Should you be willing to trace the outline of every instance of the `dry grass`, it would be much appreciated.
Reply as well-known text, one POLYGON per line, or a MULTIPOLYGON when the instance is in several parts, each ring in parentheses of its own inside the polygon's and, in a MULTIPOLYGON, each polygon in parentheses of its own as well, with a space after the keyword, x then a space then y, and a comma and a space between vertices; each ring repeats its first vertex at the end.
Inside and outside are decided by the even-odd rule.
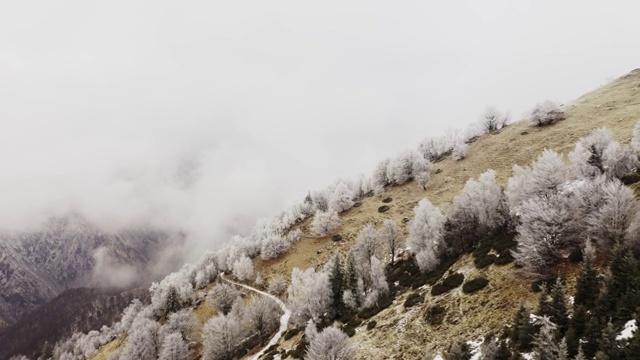
POLYGON ((255 265, 265 279, 278 274, 289 275, 294 267, 304 268, 323 264, 336 249, 344 251, 355 241, 358 231, 368 223, 379 225, 387 218, 393 218, 406 235, 407 229, 401 219, 413 217, 413 209, 419 200, 426 197, 434 204, 441 207, 449 203, 459 193, 469 178, 475 178, 489 169, 495 169, 498 182, 505 185, 512 172, 513 164, 524 165, 531 163, 546 147, 565 154, 572 150, 578 139, 603 126, 609 128, 618 140, 626 143, 630 140, 633 127, 640 118, 640 68, 613 82, 585 95, 564 107, 566 120, 550 126, 535 128, 523 120, 499 131, 484 136, 469 146, 469 156, 460 162, 447 158, 433 167, 441 173, 434 174, 425 191, 412 182, 398 186, 388 187, 383 197, 392 196, 391 209, 382 215, 376 211, 382 204, 380 197, 365 198, 361 207, 351 209, 340 214, 343 225, 339 232, 343 237, 342 242, 333 243, 329 237, 317 239, 310 236, 310 218, 297 226, 304 232, 303 239, 281 258, 267 261, 257 260, 255 265))

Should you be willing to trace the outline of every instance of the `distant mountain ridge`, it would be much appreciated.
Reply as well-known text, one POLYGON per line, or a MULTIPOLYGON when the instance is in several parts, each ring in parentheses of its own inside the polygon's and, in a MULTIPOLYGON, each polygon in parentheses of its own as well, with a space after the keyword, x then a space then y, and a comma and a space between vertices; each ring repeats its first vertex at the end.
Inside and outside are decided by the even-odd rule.
POLYGON ((125 265, 135 270, 140 282, 147 281, 151 263, 167 245, 176 240, 176 237, 161 231, 143 228, 122 230, 117 232, 106 232, 76 214, 64 217, 51 219, 38 229, 14 234, 0 234, 0 322, 7 326, 13 324, 21 317, 68 289, 95 285, 102 286, 94 280, 94 268, 98 260, 97 255, 100 248, 103 257, 108 257, 109 264, 125 265))

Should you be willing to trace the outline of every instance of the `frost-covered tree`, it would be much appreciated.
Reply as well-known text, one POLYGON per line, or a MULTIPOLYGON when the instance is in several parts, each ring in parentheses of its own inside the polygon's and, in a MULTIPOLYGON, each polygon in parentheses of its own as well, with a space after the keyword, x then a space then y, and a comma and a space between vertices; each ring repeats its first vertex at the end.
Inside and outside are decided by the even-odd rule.
POLYGON ((547 100, 541 103, 538 103, 530 112, 528 116, 529 121, 532 126, 541 126, 553 124, 560 120, 562 120, 563 116, 563 112, 558 104, 552 101, 547 100))
POLYGON ((313 336, 310 342, 305 356, 305 360, 350 360, 355 358, 356 352, 354 347, 350 344, 349 337, 344 333, 335 325, 326 328, 313 336))
POLYGON ((279 234, 270 234, 264 238, 261 243, 261 259, 266 260, 274 258, 278 258, 284 254, 289 250, 290 242, 279 234))
POLYGON ((379 163, 374 170, 371 180, 374 192, 377 194, 384 192, 384 187, 388 185, 390 181, 387 175, 387 170, 389 166, 390 160, 386 159, 379 163))
POLYGON ((323 192, 319 192, 317 191, 312 193, 312 195, 313 203, 317 211, 319 211, 326 212, 329 208, 329 202, 328 195, 323 192))
POLYGON ((268 335, 275 331, 278 327, 281 310, 279 306, 272 299, 265 297, 259 297, 251 302, 245 311, 246 319, 250 326, 252 332, 255 332, 259 337, 262 345, 266 339, 268 335))
POLYGON ((290 244, 294 244, 300 241, 302 236, 302 231, 299 229, 295 229, 291 231, 286 235, 286 239, 289 243, 290 244))
POLYGON ((120 358, 122 360, 156 360, 160 346, 158 340, 159 324, 156 322, 147 318, 138 318, 133 323, 126 344, 121 353, 120 358))
POLYGON ((355 195, 353 191, 343 182, 339 182, 333 190, 329 199, 329 208, 334 210, 338 212, 338 213, 349 209, 353 206, 354 202, 353 199, 355 195))
POLYGON ((381 232, 375 228, 372 224, 367 224, 359 233, 354 246, 354 250, 357 255, 359 265, 368 270, 371 263, 371 258, 377 254, 381 243, 381 232))
POLYGON ((420 258, 433 260, 421 265, 419 260, 418 264, 423 271, 429 270, 430 267, 437 264, 432 264, 434 259, 438 259, 443 249, 443 243, 444 227, 446 219, 442 212, 427 199, 422 199, 414 209, 415 214, 409 225, 409 232, 408 245, 413 254, 420 258))
POLYGON ((328 274, 321 272, 316 272, 313 268, 309 268, 304 271, 294 267, 291 277, 291 283, 288 289, 288 301, 294 317, 294 322, 303 323, 310 319, 317 321, 328 311, 331 305, 332 295, 330 283, 328 274))
POLYGON ((562 199, 555 194, 548 197, 537 197, 526 201, 519 207, 520 223, 517 228, 518 234, 516 238, 518 245, 513 255, 519 265, 523 267, 524 271, 534 275, 543 274, 562 257, 561 249, 566 246, 569 213, 562 203, 562 199))
POLYGON ((231 313, 227 315, 219 315, 208 320, 205 324, 203 330, 203 359, 208 360, 229 360, 233 359, 238 345, 242 339, 242 329, 239 320, 236 315, 231 313))
POLYGON ((284 294, 287 289, 288 285, 285 278, 280 273, 269 280, 268 291, 270 293, 278 297, 284 294))
POLYGON ((400 231, 398 227, 392 219, 387 219, 383 224, 381 232, 382 241, 385 243, 392 267, 395 263, 396 256, 398 251, 402 247, 401 240, 400 231))
POLYGON ((573 171, 575 175, 583 177, 593 177, 604 173, 610 176, 619 178, 633 171, 638 163, 638 158, 636 153, 628 146, 622 145, 615 141, 611 132, 605 128, 601 128, 594 131, 588 136, 582 138, 577 142, 573 151, 569 153, 569 158, 571 162, 573 171))
POLYGON ((233 274, 238 280, 243 281, 247 280, 253 277, 254 270, 252 261, 245 253, 234 262, 233 267, 233 274))
POLYGON ((170 333, 179 333, 183 339, 191 341, 196 340, 193 336, 194 332, 198 325, 197 319, 193 313, 193 309, 187 308, 169 315, 165 323, 160 329, 159 333, 160 339, 165 339, 170 333))
POLYGON ((508 181, 506 193, 511 213, 515 215, 519 213, 521 204, 526 200, 535 197, 540 197, 552 194, 557 193, 559 188, 568 180, 568 171, 563 162, 562 156, 554 151, 546 149, 530 167, 521 167, 514 164, 513 171, 513 175, 508 181))
POLYGON ((488 107, 485 111, 481 116, 479 121, 482 128, 484 132, 491 132, 505 127, 508 121, 508 115, 504 114, 494 107, 488 107))
POLYGON ((338 214, 335 210, 330 210, 326 212, 317 211, 315 214, 314 219, 311 226, 314 234, 319 237, 323 237, 328 235, 332 233, 336 230, 341 226, 341 221, 338 214))
POLYGON ((165 337, 164 341, 162 344, 159 355, 158 360, 186 360, 189 354, 188 350, 188 346, 182 337, 181 333, 171 333, 165 337))
POLYGON ((426 186, 431 177, 431 173, 432 165, 430 161, 420 156, 414 156, 412 167, 412 175, 414 179, 417 183, 423 190, 426 189, 426 186))
POLYGON ((590 214, 587 221, 591 225, 589 230, 592 238, 604 249, 610 249, 617 243, 623 243, 625 239, 632 221, 636 218, 638 211, 638 205, 632 190, 625 186, 617 180, 606 182, 602 189, 603 193, 603 204, 597 210, 590 214))
POLYGON ((452 158, 457 161, 465 159, 467 156, 468 149, 468 145, 464 142, 462 141, 458 141, 460 142, 456 142, 452 150, 452 158))
POLYGON ((391 160, 389 163, 387 171, 387 176, 390 182, 396 184, 402 184, 406 182, 412 178, 412 172, 414 160, 417 155, 412 152, 406 152, 400 154, 391 160))
POLYGON ((210 292, 207 297, 207 301, 217 309, 223 314, 228 314, 237 298, 240 297, 240 292, 233 287, 225 283, 220 283, 213 288, 210 292))
POLYGON ((494 170, 489 170, 479 176, 478 182, 472 179, 468 180, 461 194, 455 197, 447 212, 447 234, 445 238, 449 251, 456 254, 469 249, 477 244, 479 240, 489 232, 503 226, 508 220, 508 207, 502 187, 496 183, 494 170))
POLYGON ((385 273, 384 264, 378 259, 374 255, 371 258, 371 263, 369 272, 371 279, 371 285, 369 290, 365 298, 364 307, 367 308, 373 307, 377 303, 379 296, 387 293, 389 289, 385 273))

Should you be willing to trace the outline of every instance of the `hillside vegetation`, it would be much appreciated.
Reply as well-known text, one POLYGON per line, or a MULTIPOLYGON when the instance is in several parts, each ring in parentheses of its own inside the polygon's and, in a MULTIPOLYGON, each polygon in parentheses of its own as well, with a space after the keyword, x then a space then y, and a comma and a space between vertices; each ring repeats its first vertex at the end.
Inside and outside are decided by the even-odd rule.
MULTIPOLYGON (((580 262, 579 249, 591 246, 582 239, 575 243, 575 234, 562 239, 543 275, 520 253, 526 240, 526 215, 517 212, 526 207, 508 205, 504 190, 512 176, 526 174, 526 170, 513 171, 515 165, 523 166, 555 157, 546 148, 567 156, 582 139, 605 126, 620 144, 629 144, 640 116, 640 68, 562 107, 563 119, 552 125, 536 127, 521 121, 467 140, 468 148, 463 159, 440 155, 427 164, 431 177, 423 188, 412 180, 398 185, 388 184, 382 193, 374 186, 355 186, 361 194, 339 214, 340 226, 318 236, 317 217, 332 211, 321 209, 315 193, 291 217, 286 214, 272 223, 259 223, 251 235, 216 253, 207 254, 201 262, 183 268, 151 288, 151 306, 132 305, 117 325, 93 335, 93 343, 106 344, 98 351, 89 350, 90 358, 130 359, 134 342, 143 342, 151 334, 164 345, 169 337, 161 332, 167 327, 182 335, 185 344, 177 343, 176 348, 187 350, 191 358, 230 359, 256 353, 267 335, 275 331, 273 318, 268 331, 256 338, 256 322, 247 316, 257 309, 257 298, 231 290, 217 277, 219 272, 233 273, 242 282, 273 292, 272 282, 281 275, 291 285, 283 296, 294 311, 288 333, 262 359, 291 358, 321 359, 313 353, 342 350, 340 359, 433 359, 436 354, 444 354, 446 359, 469 359, 466 341, 486 339, 489 334, 512 339, 522 353, 534 351, 531 344, 521 344, 509 327, 514 327, 531 337, 537 329, 536 342, 546 336, 550 347, 578 325, 552 324, 549 319, 559 322, 554 306, 566 307, 575 291, 577 300, 595 314, 594 300, 587 304, 577 299, 586 263, 604 269, 609 252, 613 260, 630 256, 619 247, 595 237, 600 256, 592 259, 585 249, 585 261, 580 262), (470 186, 498 185, 500 221, 469 244, 457 239, 457 229, 446 228, 456 213, 444 210, 470 186), (380 232, 388 218, 394 220, 403 241, 396 264, 391 264, 386 254, 363 257, 368 237, 383 236, 380 232), (405 249, 404 239, 416 237, 416 225, 422 218, 431 234, 423 236, 427 250, 417 250, 415 240, 405 249), (536 327, 516 323, 511 320, 537 306, 536 327), (220 345, 222 324, 231 336, 220 345), (546 286, 531 286, 534 279, 546 280, 546 286), (420 258, 428 250, 430 258, 420 258), (468 179, 479 179, 469 186, 468 179)), ((618 314, 615 303, 600 306, 603 316, 593 319, 589 329, 606 328, 605 316, 617 314, 609 329, 619 329, 632 316, 628 308, 618 314)), ((609 173, 586 181, 599 186, 627 190, 609 173)), ((81 336, 57 349, 53 359, 84 357, 64 350, 87 340, 81 336)), ((588 351, 606 351, 598 331, 597 339, 587 338, 588 351)), ((541 201, 548 207, 557 194, 551 193, 520 202, 541 201)), ((563 180, 564 191, 572 191, 579 179, 563 180)), ((637 279, 637 263, 625 258, 634 270, 627 279, 637 279)), ((612 281, 604 277, 602 291, 609 290, 612 281)), ((622 296, 637 290, 631 287, 617 293, 622 296)), ((342 190, 339 183, 331 189, 334 195, 342 190)), ((611 268, 613 277, 624 271, 611 268)), ((589 158, 585 166, 601 161, 589 158)), ((626 247, 633 250, 634 235, 626 247)), ((148 351, 142 358, 156 359, 148 351)), ((515 189, 508 189, 511 203, 515 189)), ((585 234, 598 234, 591 227, 585 234)), ((570 345, 578 343, 575 333, 570 345)), ((627 223, 622 230, 631 232, 627 223)))

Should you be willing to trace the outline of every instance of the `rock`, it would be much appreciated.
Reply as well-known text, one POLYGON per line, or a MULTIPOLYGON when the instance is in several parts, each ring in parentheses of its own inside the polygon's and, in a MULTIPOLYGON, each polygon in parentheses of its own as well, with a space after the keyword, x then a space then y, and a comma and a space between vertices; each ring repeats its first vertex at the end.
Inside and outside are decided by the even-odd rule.
POLYGON ((324 251, 322 249, 318 249, 317 251, 316 249, 316 254, 320 254, 324 251))
POLYGON ((385 206, 381 206, 378 208, 378 212, 380 213, 383 213, 389 210, 390 208, 389 206, 383 205, 385 206))
POLYGON ((442 173, 442 169, 439 168, 435 170, 435 174, 439 174, 442 173))
POLYGON ((341 241, 343 237, 339 234, 335 234, 337 235, 332 236, 332 239, 334 242, 341 241))
POLYGON ((406 223, 405 224, 409 222, 410 220, 410 219, 406 217, 402 219, 402 223, 406 223))
POLYGON ((527 135, 530 133, 527 131, 523 131, 523 133, 522 131, 520 135, 524 135, 522 136, 527 135))
POLYGON ((388 197, 384 199, 381 201, 384 203, 389 203, 393 201, 394 200, 390 197, 388 197))
POLYGON ((362 206, 362 202, 357 201, 357 202, 354 203, 353 206, 355 208, 362 206))

